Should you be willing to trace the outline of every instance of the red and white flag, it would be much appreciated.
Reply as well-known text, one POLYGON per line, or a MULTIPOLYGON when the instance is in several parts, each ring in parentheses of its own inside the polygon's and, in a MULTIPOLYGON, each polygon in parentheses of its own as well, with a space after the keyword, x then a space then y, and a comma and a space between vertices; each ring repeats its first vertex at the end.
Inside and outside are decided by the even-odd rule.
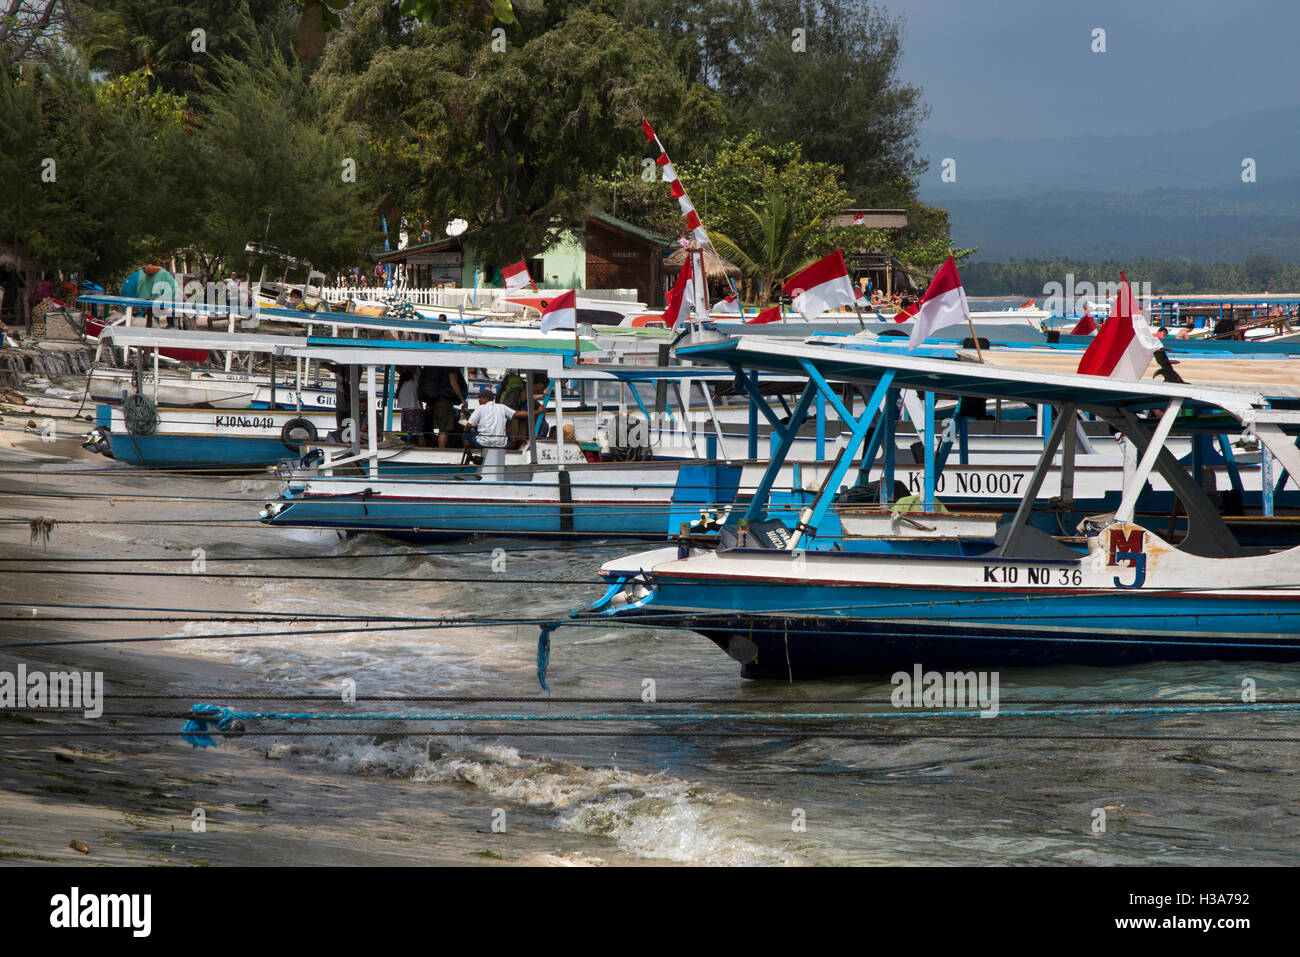
POLYGON ((848 305, 854 305, 858 297, 856 288, 850 279, 842 252, 837 248, 833 253, 814 263, 787 279, 782 287, 792 296, 792 305, 806 320, 822 312, 848 305))
POLYGON ((1089 307, 1085 304, 1085 311, 1079 322, 1070 333, 1072 335, 1091 335, 1095 332, 1097 328, 1091 315, 1089 307))
POLYGON ((526 262, 522 259, 516 263, 502 268, 501 273, 506 289, 518 289, 530 286, 537 289, 529 274, 526 262))
POLYGON ((662 319, 668 327, 672 328, 680 321, 689 316, 694 306, 694 285, 691 279, 692 273, 691 258, 689 254, 675 283, 668 296, 667 307, 662 315, 662 319))
POLYGON ((782 319, 780 305, 775 305, 761 311, 752 319, 746 320, 746 324, 761 324, 779 321, 782 319))
POLYGON ((1152 333, 1142 313, 1135 309, 1131 289, 1122 271, 1121 283, 1109 316, 1083 355, 1077 371, 1082 374, 1134 379, 1141 378, 1153 356, 1162 346, 1152 333))
POLYGON ((540 328, 543 333, 558 329, 562 330, 566 329, 571 330, 576 329, 576 296, 574 291, 570 290, 550 300, 549 304, 543 310, 540 328))
POLYGON ((714 307, 714 311, 724 313, 739 314, 741 311, 737 294, 733 294, 718 302, 714 307))
POLYGON ((916 303, 916 309, 912 317, 913 323, 909 341, 909 349, 914 348, 939 329, 954 324, 970 321, 971 315, 961 281, 956 266, 954 257, 950 256, 941 266, 925 292, 916 303))
POLYGON ((709 243, 708 235, 699 218, 698 214, 684 189, 672 163, 655 132, 646 119, 643 118, 642 128, 648 143, 653 145, 659 152, 655 162, 662 170, 661 177, 663 181, 670 184, 671 195, 678 200, 681 211, 686 220, 686 227, 693 239, 702 246, 709 243))

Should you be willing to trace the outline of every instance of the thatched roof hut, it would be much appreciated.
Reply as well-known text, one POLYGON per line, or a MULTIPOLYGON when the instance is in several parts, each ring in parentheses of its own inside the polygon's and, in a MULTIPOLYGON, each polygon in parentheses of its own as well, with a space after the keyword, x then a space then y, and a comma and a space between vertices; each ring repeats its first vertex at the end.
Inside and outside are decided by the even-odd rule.
MULTIPOLYGON (((724 281, 728 278, 738 279, 742 276, 740 268, 719 255, 710 244, 702 247, 706 277, 711 280, 724 281)), ((684 266, 688 253, 688 248, 679 246, 673 253, 664 260, 664 268, 671 272, 677 272, 684 266)))

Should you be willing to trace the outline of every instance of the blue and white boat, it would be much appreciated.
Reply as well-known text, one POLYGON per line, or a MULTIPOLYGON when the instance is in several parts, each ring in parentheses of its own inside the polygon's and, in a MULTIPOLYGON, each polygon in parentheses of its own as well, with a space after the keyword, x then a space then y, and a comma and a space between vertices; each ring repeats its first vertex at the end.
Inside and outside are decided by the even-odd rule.
POLYGON ((1300 661, 1300 518, 1276 512, 1273 491, 1300 476, 1300 401, 1244 388, 1111 379, 1063 373, 1031 372, 828 345, 734 339, 705 333, 679 344, 678 355, 724 364, 737 372, 803 372, 809 381, 799 403, 805 407, 819 394, 834 404, 837 383, 857 384, 871 391, 864 414, 840 413, 853 432, 849 444, 816 492, 779 493, 775 480, 791 438, 785 433, 755 496, 715 542, 684 535, 675 545, 613 559, 602 567, 606 594, 574 616, 631 618, 652 625, 693 630, 708 638, 739 663, 744 677, 789 679, 929 667, 990 667, 1067 662, 1094 664, 1196 659, 1300 661), (922 499, 913 510, 871 505, 848 494, 880 475, 888 488, 893 444, 886 440, 893 416, 878 414, 903 389, 1049 405, 1057 410, 1051 432, 1014 515, 954 515, 935 508, 931 468, 922 499), (1075 415, 1079 410, 1094 414, 1131 440, 1139 459, 1121 483, 1115 507, 1054 536, 1034 527, 1029 519, 1049 472, 1057 472, 1061 497, 1074 495, 1075 415), (1244 434, 1261 445, 1262 502, 1251 514, 1226 515, 1168 449, 1170 435, 1244 434), (1186 519, 1174 533, 1138 515, 1150 478, 1158 475, 1174 490, 1186 519), (1249 545, 1238 532, 1254 524, 1283 526, 1269 545, 1249 545))

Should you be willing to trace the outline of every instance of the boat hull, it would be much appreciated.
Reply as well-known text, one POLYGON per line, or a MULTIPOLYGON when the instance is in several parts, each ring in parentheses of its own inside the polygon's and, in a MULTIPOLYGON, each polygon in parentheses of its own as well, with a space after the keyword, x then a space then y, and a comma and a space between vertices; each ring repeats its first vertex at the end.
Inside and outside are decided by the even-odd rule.
MULTIPOLYGON (((1260 637, 1186 630, 1163 630, 1145 637, 1134 633, 1100 634, 1092 628, 988 625, 967 622, 871 621, 821 616, 702 615, 685 618, 680 625, 706 637, 740 664, 743 678, 795 680, 842 676, 890 674, 922 664, 927 668, 992 669, 1054 665, 1119 666, 1158 661, 1239 661, 1300 662, 1300 638, 1266 640, 1260 637)), ((1224 620, 1223 627, 1233 628, 1233 620, 1224 620)), ((1294 617, 1286 627, 1295 628, 1294 617)))

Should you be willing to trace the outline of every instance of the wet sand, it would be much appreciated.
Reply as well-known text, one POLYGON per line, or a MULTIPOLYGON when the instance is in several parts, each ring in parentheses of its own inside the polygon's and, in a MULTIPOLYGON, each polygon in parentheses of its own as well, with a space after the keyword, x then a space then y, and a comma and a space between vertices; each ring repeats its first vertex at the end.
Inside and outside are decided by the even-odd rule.
MULTIPOLYGON (((195 749, 180 738, 181 719, 140 716, 151 710, 179 711, 198 697, 169 702, 121 700, 122 694, 209 693, 246 684, 247 676, 238 668, 145 644, 0 649, 0 669, 103 671, 107 704, 100 719, 87 719, 79 712, 0 711, 0 732, 70 732, 47 737, 0 737, 0 864, 300 865, 527 864, 567 865, 644 863, 612 844, 598 856, 590 851, 590 839, 527 826, 528 809, 510 808, 506 833, 492 832, 492 798, 470 785, 429 788, 423 781, 409 786, 389 776, 333 773, 299 754, 296 745, 262 737, 220 738, 218 748, 195 749), (194 830, 194 811, 202 808, 206 830, 194 830), (164 737, 133 737, 132 732, 170 730, 164 737)), ((0 574, 0 602, 87 602, 142 606, 173 604, 236 610, 246 606, 238 589, 196 576, 179 589, 164 580, 69 574, 0 574)), ((7 557, 148 557, 158 551, 88 534, 66 520, 86 517, 87 509, 78 501, 0 495, 0 519, 50 515, 56 522, 47 545, 33 544, 26 524, 0 524, 0 555, 7 557)), ((106 460, 82 452, 72 437, 50 443, 11 433, 0 449, 0 484, 5 490, 49 488, 51 483, 19 471, 44 466, 99 467, 106 460)), ((3 606, 0 643, 159 634, 159 625, 45 622, 28 607, 3 606)))

